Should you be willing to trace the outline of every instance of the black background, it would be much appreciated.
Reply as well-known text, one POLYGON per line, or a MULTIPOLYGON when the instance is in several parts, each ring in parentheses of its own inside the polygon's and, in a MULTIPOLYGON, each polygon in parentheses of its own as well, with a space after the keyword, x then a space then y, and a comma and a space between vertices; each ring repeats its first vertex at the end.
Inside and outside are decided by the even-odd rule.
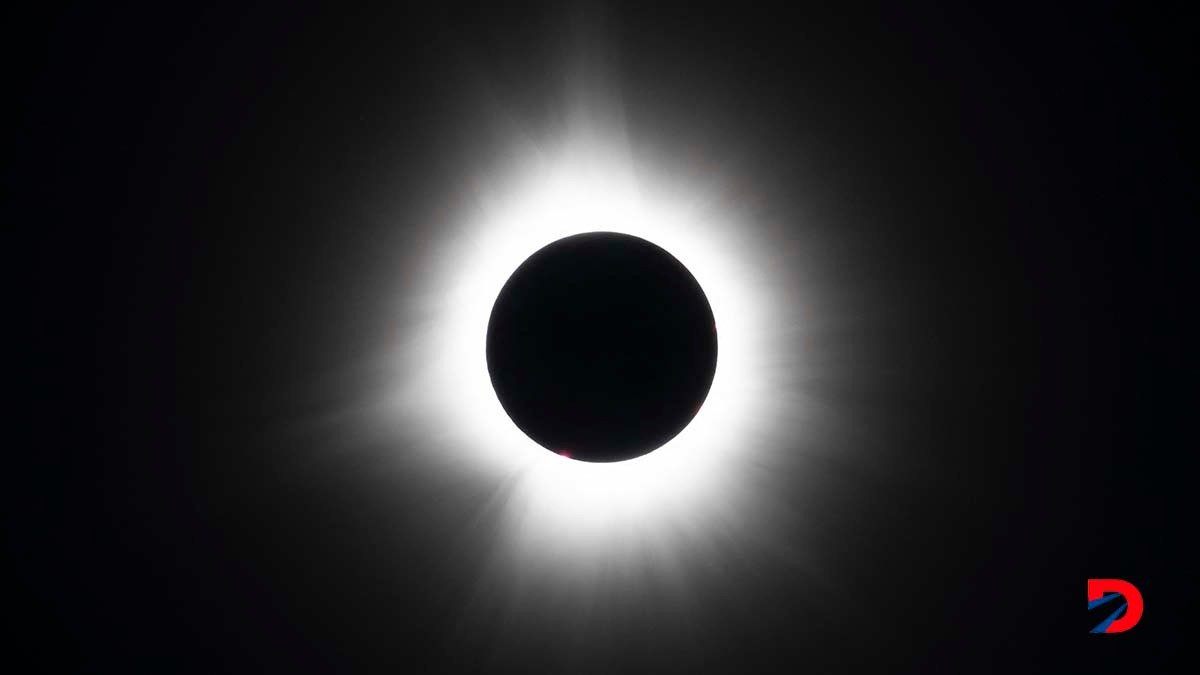
MULTIPOLYGON (((374 547, 372 526, 394 503, 354 499, 357 475, 337 468, 284 481, 261 428, 318 414, 348 386, 337 378, 365 345, 338 328, 366 321, 383 275, 368 251, 398 250, 391 260, 420 270, 431 210, 453 201, 461 167, 486 155, 469 91, 486 90, 527 130, 555 125, 566 12, 551 7, 350 9, 249 6, 230 9, 65 4, 6 17, 7 133, 5 223, 15 296, 13 418, 29 436, 7 443, 5 559, 17 563, 9 584, 12 654, 50 671, 450 669, 552 671, 562 666, 556 632, 481 656, 471 639, 452 640, 457 594, 476 549, 424 521, 415 497, 386 553, 374 547), (404 216, 385 224, 361 204, 384 200, 404 216)), ((855 393, 890 411, 887 473, 830 518, 831 559, 855 598, 832 610, 803 579, 749 556, 723 582, 744 613, 708 602, 699 647, 636 620, 598 637, 596 669, 928 671, 1161 669, 1178 650, 1192 568, 1183 551, 1191 401, 1184 279, 1195 209, 1185 102, 1196 75, 1182 7, 940 9, 900 5, 819 11, 641 3, 604 12, 632 132, 645 149, 753 171, 756 192, 807 204, 860 266, 844 271, 845 283, 889 308, 865 352, 902 365, 900 377, 874 387, 867 367, 855 393), (1119 577, 1139 585, 1147 601, 1143 623, 1125 636, 1087 636, 1082 597, 1087 577, 1119 577), (708 140, 735 138, 737 151, 705 154, 708 140), (921 467, 923 481, 907 481, 905 456, 921 467)), ((426 494, 424 485, 390 485, 392 491, 426 494)))

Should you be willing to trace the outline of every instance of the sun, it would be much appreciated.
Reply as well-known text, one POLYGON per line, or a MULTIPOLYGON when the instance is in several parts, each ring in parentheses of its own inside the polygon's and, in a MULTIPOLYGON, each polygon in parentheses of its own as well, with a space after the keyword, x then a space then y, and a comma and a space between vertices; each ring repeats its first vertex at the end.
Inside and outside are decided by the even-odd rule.
POLYGON ((768 275, 759 266, 762 257, 746 227, 705 193, 665 189, 645 167, 612 158, 614 154, 567 150, 504 173, 503 188, 478 194, 460 235, 429 276, 422 289, 432 297, 424 347, 411 365, 420 375, 409 379, 403 405, 418 406, 429 426, 447 429, 449 452, 461 453, 459 465, 490 473, 510 487, 503 514, 513 537, 529 537, 574 552, 601 547, 612 534, 634 530, 647 534, 660 524, 727 502, 744 488, 728 480, 730 463, 746 461, 756 450, 754 441, 773 421, 762 414, 772 394, 769 366, 772 292, 768 275), (709 299, 721 344, 711 389, 698 415, 675 438, 653 452, 631 460, 606 464, 578 462, 547 452, 519 430, 505 413, 490 382, 485 353, 485 339, 491 309, 507 279, 524 260, 546 245, 572 235, 598 231, 635 235, 668 250, 692 273, 709 299))

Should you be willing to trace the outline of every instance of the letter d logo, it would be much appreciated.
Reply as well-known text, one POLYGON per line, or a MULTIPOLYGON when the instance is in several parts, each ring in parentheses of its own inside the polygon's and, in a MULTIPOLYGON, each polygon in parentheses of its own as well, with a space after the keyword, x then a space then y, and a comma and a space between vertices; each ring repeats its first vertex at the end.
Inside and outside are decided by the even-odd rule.
POLYGON ((1137 588, 1127 581, 1116 579, 1088 579, 1088 592, 1089 610, 1104 605, 1109 605, 1112 609, 1105 619, 1091 629, 1090 633, 1120 633, 1128 630, 1137 624, 1142 616, 1144 607, 1141 594, 1137 588), (1117 618, 1121 613, 1125 609, 1124 616, 1117 618))

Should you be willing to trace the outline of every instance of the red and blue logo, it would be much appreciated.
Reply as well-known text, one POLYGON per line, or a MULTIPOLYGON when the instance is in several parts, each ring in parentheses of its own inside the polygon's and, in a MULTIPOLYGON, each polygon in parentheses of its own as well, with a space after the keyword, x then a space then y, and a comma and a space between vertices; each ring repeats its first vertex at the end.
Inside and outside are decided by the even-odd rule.
POLYGON ((1088 605, 1089 611, 1102 607, 1110 608, 1101 622, 1091 629, 1090 633, 1122 633, 1134 627, 1141 619, 1144 608, 1141 592, 1132 584, 1121 579, 1088 579, 1088 605))

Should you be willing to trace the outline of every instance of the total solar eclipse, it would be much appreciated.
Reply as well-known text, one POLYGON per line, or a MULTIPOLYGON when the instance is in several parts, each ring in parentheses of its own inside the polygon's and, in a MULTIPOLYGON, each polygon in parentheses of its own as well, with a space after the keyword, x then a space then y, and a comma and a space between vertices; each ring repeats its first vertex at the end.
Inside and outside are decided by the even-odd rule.
POLYGON ((717 336, 712 308, 698 282, 682 263, 661 247, 635 236, 608 232, 593 232, 564 238, 543 247, 523 262, 502 287, 489 318, 486 343, 487 366, 493 387, 503 407, 516 426, 538 444, 565 457, 590 462, 617 462, 641 456, 664 445, 688 425, 704 402, 716 372, 717 336))

